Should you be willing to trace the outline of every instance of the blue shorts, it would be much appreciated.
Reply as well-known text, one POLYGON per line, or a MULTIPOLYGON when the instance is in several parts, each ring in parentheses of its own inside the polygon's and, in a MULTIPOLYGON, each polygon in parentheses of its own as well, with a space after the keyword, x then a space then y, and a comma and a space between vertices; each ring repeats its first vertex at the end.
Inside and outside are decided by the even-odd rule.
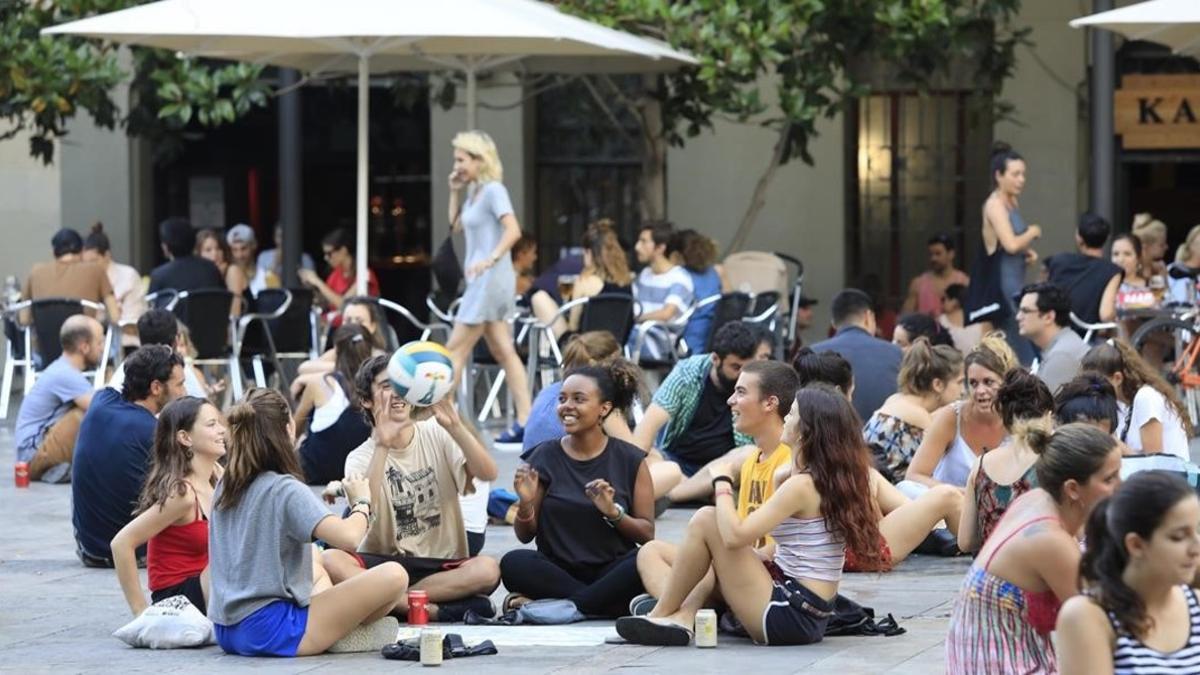
POLYGON ((295 657, 305 632, 309 608, 298 606, 290 600, 277 600, 257 610, 236 624, 226 626, 214 623, 216 641, 226 653, 245 656, 262 656, 295 657))
POLYGON ((660 452, 666 460, 675 462, 680 468, 685 477, 691 477, 706 465, 708 462, 697 462, 680 457, 665 450, 660 450, 660 452))

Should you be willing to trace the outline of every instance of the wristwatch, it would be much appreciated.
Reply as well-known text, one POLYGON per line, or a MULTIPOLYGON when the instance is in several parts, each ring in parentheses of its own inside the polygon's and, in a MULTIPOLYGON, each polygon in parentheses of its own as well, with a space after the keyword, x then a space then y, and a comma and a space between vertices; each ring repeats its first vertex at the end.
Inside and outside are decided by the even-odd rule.
POLYGON ((618 503, 614 503, 618 513, 614 519, 602 514, 602 517, 609 526, 615 528, 616 524, 624 517, 626 512, 623 506, 618 503))

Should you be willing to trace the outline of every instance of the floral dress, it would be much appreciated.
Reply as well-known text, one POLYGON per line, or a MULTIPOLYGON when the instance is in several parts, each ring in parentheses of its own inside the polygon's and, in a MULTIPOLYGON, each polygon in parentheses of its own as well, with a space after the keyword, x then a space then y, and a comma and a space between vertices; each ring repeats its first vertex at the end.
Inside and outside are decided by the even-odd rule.
POLYGON ((924 433, 924 429, 911 424, 897 417, 877 411, 868 420, 863 429, 864 440, 872 452, 877 470, 892 483, 896 483, 904 479, 905 473, 912 458, 921 443, 924 433))

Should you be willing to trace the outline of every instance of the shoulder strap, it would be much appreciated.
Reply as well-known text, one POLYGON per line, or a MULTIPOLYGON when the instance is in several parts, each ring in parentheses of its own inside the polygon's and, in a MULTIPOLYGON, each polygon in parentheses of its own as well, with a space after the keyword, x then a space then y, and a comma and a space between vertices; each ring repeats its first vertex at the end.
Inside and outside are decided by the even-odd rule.
POLYGON ((1132 421, 1133 401, 1131 400, 1126 409, 1122 431, 1120 437, 1120 442, 1125 443, 1129 432, 1132 421))
POLYGON ((1014 536, 1028 527, 1028 526, 1041 521, 1052 520, 1060 520, 1055 516, 1043 516, 1027 521, 1016 528, 1000 541, 1000 543, 994 548, 984 566, 985 571, 990 567, 990 563, 1001 548, 1014 536))

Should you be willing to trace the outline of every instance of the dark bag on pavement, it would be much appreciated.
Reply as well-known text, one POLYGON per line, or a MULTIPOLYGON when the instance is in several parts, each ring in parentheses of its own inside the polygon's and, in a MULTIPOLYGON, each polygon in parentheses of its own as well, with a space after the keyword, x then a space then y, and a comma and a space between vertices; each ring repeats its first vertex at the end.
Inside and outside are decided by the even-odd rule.
MULTIPOLYGON (((904 634, 907 629, 901 628, 891 614, 878 621, 874 619, 875 613, 872 608, 862 606, 838 593, 833 600, 834 608, 825 629, 824 636, 882 635, 890 637, 904 634)), ((720 631, 726 633, 743 637, 749 637, 744 628, 731 611, 726 611, 720 615, 718 625, 720 631)))
MULTIPOLYGON (((468 648, 459 634, 451 633, 445 635, 443 641, 443 658, 446 659, 497 654, 498 650, 490 639, 468 648)), ((381 651, 383 657, 392 660, 420 661, 420 638, 413 638, 383 647, 381 651)))

